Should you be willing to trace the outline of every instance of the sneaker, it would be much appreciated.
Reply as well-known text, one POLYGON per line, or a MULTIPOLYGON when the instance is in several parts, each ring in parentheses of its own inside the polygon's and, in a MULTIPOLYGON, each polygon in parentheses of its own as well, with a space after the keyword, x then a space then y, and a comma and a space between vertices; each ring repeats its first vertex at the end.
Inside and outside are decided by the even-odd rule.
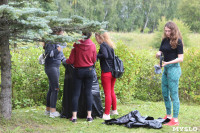
POLYGON ((169 119, 173 119, 171 117, 167 117, 167 115, 164 115, 166 116, 162 119, 167 119, 168 118, 169 119))
POLYGON ((93 120, 92 116, 91 118, 87 118, 88 123, 89 122, 92 122, 93 120))
POLYGON ((110 113, 110 115, 119 115, 117 111, 118 110, 111 110, 110 113))
POLYGON ((50 112, 50 117, 53 118, 61 116, 60 115, 60 113, 56 111, 54 112, 50 112))
POLYGON ((44 115, 50 116, 48 115, 50 115, 50 111, 45 110, 44 115))
POLYGON ((163 125, 174 126, 179 126, 179 122, 177 120, 176 122, 174 118, 173 118, 170 120, 171 121, 166 124, 163 125))
POLYGON ((72 123, 77 123, 77 119, 75 119, 71 118, 72 123))
POLYGON ((111 118, 110 117, 110 113, 109 115, 105 114, 103 114, 103 119, 106 120, 110 120, 111 118))

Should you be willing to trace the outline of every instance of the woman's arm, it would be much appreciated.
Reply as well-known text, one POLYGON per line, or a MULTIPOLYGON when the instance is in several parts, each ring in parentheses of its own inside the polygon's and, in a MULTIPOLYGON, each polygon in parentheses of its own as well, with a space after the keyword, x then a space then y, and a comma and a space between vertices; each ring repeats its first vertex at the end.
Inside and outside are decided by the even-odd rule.
POLYGON ((67 64, 74 64, 75 58, 75 49, 74 47, 71 51, 70 55, 68 59, 66 61, 67 64))
MULTIPOLYGON (((98 53, 97 58, 101 59, 104 58, 108 58, 108 54, 107 50, 104 46, 100 46, 100 51, 99 49, 100 53, 98 53)), ((102 44, 101 43, 101 45, 102 45, 102 44)))
POLYGON ((171 61, 167 62, 163 62, 162 68, 163 67, 166 65, 171 64, 182 62, 183 62, 183 58, 184 58, 183 54, 178 54, 178 58, 175 59, 171 61))

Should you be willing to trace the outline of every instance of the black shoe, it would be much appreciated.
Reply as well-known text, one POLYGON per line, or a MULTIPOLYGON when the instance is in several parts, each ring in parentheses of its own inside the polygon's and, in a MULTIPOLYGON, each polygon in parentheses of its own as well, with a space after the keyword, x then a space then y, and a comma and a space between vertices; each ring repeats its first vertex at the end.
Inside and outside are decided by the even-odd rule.
POLYGON ((72 123, 77 123, 77 119, 71 119, 72 123))
POLYGON ((87 118, 88 123, 89 122, 92 122, 93 120, 93 118, 87 118))

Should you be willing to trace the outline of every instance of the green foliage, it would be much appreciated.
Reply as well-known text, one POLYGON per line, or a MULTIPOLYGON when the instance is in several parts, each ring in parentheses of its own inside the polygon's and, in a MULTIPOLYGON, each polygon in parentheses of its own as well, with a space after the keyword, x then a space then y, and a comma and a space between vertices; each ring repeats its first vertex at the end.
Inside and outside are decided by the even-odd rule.
MULTIPOLYGON (((115 90, 117 97, 118 101, 122 103, 129 102, 133 100, 138 99, 146 101, 159 101, 163 99, 161 91, 161 74, 155 74, 154 70, 154 66, 160 62, 155 57, 157 50, 151 48, 141 49, 136 50, 126 45, 121 41, 115 41, 117 46, 115 50, 116 54, 124 62, 125 72, 121 79, 117 79, 115 86, 115 90)), ((14 50, 12 52, 12 70, 13 92, 13 107, 17 108, 29 106, 45 104, 46 100, 46 94, 48 90, 48 79, 44 71, 44 66, 38 64, 38 57, 42 52, 42 48, 35 48, 33 47, 28 49, 14 50)), ((200 61, 199 57, 200 55, 199 48, 196 47, 192 48, 188 48, 184 49, 184 61, 181 65, 182 73, 179 84, 179 89, 180 99, 187 102, 193 102, 200 103, 200 96, 199 87, 200 83, 199 74, 200 61)), ((60 111, 62 107, 62 97, 64 81, 65 69, 61 64, 60 71, 60 89, 58 97, 57 108, 60 111)), ((97 62, 95 66, 99 82, 102 100, 104 100, 103 89, 100 78, 101 76, 101 71, 99 62, 97 62)), ((71 50, 70 48, 64 48, 64 54, 68 58, 71 50)), ((97 44, 94 38, 91 39, 97 44)), ((97 45, 97 52, 99 48, 99 45, 97 45)))
MULTIPOLYGON (((162 99, 161 90, 161 76, 154 73, 154 67, 153 67, 157 62, 154 53, 151 52, 151 50, 142 50, 136 51, 132 49, 126 45, 121 41, 117 41, 116 43, 117 47, 115 50, 115 54, 121 59, 123 60, 125 71, 124 75, 119 79, 117 79, 115 86, 115 91, 117 95, 118 100, 121 102, 125 102, 130 101, 134 98, 135 99, 158 101, 162 99)), ((99 80, 101 90, 103 91, 103 87, 102 87, 100 79, 101 75, 101 71, 100 66, 98 61, 96 65, 97 76, 99 80)), ((104 99, 103 95, 102 98, 104 99)), ((99 46, 96 47, 99 48, 99 46)))
MULTIPOLYGON (((22 1, 23 7, 19 6, 14 6, 12 5, 17 5, 17 3, 10 3, 10 5, 1 5, 0 8, 0 16, 2 19, 0 22, 0 28, 2 32, 0 30, 0 36, 5 34, 9 34, 9 36, 10 42, 15 41, 20 41, 18 42, 27 41, 43 41, 64 42, 72 42, 77 41, 80 37, 79 38, 73 35, 72 33, 79 33, 79 36, 81 36, 81 31, 88 31, 93 32, 98 31, 102 28, 104 28, 107 23, 105 22, 101 23, 97 21, 91 21, 83 17, 77 16, 78 15, 71 16, 68 18, 61 18, 57 16, 57 12, 55 11, 44 11, 40 8, 33 7, 30 3, 26 4, 22 1), (52 28, 61 28, 68 34, 65 34, 61 36, 52 35, 52 28), (8 26, 9 27, 9 31, 6 29, 4 25, 8 26)), ((21 3, 18 4, 21 5, 21 3)))
POLYGON ((179 10, 180 17, 182 20, 190 26, 192 31, 196 32, 200 32, 200 19, 199 21, 200 15, 200 1, 198 0, 182 0, 179 5, 178 12, 179 10))
MULTIPOLYGON (((159 19, 158 29, 155 33, 155 39, 153 43, 152 44, 153 47, 155 48, 159 48, 161 44, 162 39, 164 32, 164 27, 167 22, 168 22, 165 17, 161 17, 163 18, 160 20, 159 19)), ((190 32, 189 26, 181 21, 182 20, 175 19, 171 20, 177 25, 182 35, 183 40, 184 44, 184 46, 189 46, 189 40, 188 36, 190 32)))
MULTIPOLYGON (((31 47, 33 48, 26 49, 16 50, 11 53, 12 57, 12 75, 13 99, 12 97, 13 102, 13 106, 14 108, 31 106, 36 104, 40 105, 45 103, 46 94, 48 89, 48 79, 46 75, 44 70, 44 66, 38 64, 38 58, 41 53, 42 49, 35 48, 31 47)), ((64 78, 63 73, 64 73, 62 68, 61 71, 61 76, 60 80, 63 82, 61 82, 61 86, 62 88, 64 78)))
MULTIPOLYGON (((46 96, 48 89, 48 78, 45 73, 44 68, 44 66, 39 64, 38 59, 39 56, 43 51, 40 46, 39 49, 35 47, 29 47, 31 48, 20 49, 16 49, 11 52, 12 58, 12 82, 13 94, 12 99, 14 108, 27 107, 35 105, 41 105, 46 103, 46 96)), ((58 106, 61 110, 61 103, 62 95, 63 91, 65 70, 63 66, 61 64, 60 69, 60 77, 59 81, 60 85, 60 90, 58 96, 58 106)), ((70 53, 70 49, 65 47, 64 52, 65 54, 66 52, 66 57, 68 57, 70 53)))
POLYGON ((200 68, 200 49, 195 47, 191 48, 189 48, 184 50, 185 54, 184 55, 184 61, 181 65, 182 71, 182 75, 180 81, 180 86, 178 86, 182 89, 178 92, 180 93, 180 97, 182 97, 185 101, 196 102, 200 103, 200 68))
MULTIPOLYGON (((106 28, 111 31, 120 31, 129 32, 134 31, 137 29, 143 29, 146 22, 147 20, 147 29, 148 27, 152 33, 157 26, 158 22, 158 21, 161 17, 162 16, 166 16, 167 19, 172 19, 177 16, 177 7, 180 2, 180 0, 163 0, 165 1, 157 0, 124 0, 126 1, 118 0, 77 0, 54 0, 54 3, 49 4, 52 6, 55 6, 54 10, 58 11, 59 16, 64 17, 71 17, 72 15, 76 15, 88 18, 89 19, 101 21, 108 21, 109 23, 106 28)), ((49 11, 53 9, 48 7, 47 7, 43 6, 44 10, 48 10, 49 11)))
POLYGON ((160 75, 156 75, 154 72, 154 68, 153 66, 157 63, 155 57, 154 53, 151 52, 151 50, 139 50, 135 51, 131 49, 125 45, 121 42, 118 42, 117 45, 116 54, 123 60, 125 68, 125 72, 123 76, 123 77, 118 80, 117 81, 115 86, 117 95, 119 96, 118 98, 122 101, 130 101, 132 98, 144 100, 158 101, 162 99, 160 86, 160 79, 161 79, 160 75))

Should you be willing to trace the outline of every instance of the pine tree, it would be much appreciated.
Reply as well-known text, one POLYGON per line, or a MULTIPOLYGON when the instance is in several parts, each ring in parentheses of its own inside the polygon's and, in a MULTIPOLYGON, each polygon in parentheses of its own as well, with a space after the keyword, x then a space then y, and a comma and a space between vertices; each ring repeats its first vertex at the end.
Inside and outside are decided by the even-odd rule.
POLYGON ((11 116, 12 109, 11 96, 12 91, 11 70, 11 58, 9 46, 14 41, 26 42, 29 41, 41 41, 64 42, 72 42, 80 39, 80 36, 74 36, 73 33, 81 33, 81 31, 88 31, 92 32, 99 31, 105 23, 101 23, 97 21, 90 21, 82 17, 78 16, 74 16, 70 18, 61 18, 57 16, 57 12, 51 11, 44 11, 39 8, 34 8, 32 4, 25 2, 21 2, 15 3, 17 2, 8 3, 8 0, 1 0, 0 3, 0 42, 1 76, 1 83, 0 106, 0 116, 10 120, 11 116), (52 35, 52 29, 58 29, 61 28, 67 33, 65 36, 52 35))

